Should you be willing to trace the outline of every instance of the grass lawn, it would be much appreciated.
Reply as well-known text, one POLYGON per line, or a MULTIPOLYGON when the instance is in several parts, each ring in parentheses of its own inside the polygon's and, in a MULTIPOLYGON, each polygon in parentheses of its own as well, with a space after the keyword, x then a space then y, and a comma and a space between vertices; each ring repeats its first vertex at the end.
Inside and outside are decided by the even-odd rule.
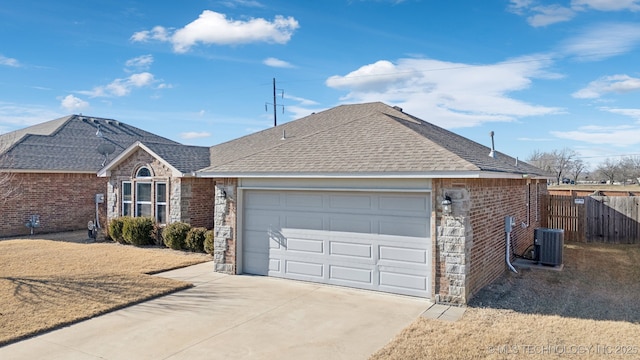
POLYGON ((541 270, 521 270, 517 275, 510 272, 478 293, 472 300, 463 317, 456 322, 420 318, 404 330, 386 346, 373 355, 370 359, 546 359, 555 357, 582 359, 640 359, 640 245, 587 244, 567 243, 564 249, 564 270, 560 272, 541 270))
POLYGON ((87 244, 30 239, 26 240, 0 240, 0 346, 42 332, 85 319, 132 304, 189 287, 189 283, 153 276, 149 274, 212 260, 208 255, 182 252, 157 248, 139 248, 111 243, 97 243, 87 244))

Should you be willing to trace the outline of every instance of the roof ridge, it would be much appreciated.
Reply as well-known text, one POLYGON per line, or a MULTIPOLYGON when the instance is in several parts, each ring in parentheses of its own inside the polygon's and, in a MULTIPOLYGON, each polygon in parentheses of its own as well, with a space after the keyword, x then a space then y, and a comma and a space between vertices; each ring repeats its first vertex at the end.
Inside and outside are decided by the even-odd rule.
POLYGON ((420 133, 414 129, 402 123, 401 121, 413 121, 418 125, 425 126, 423 125, 431 126, 462 138, 469 140, 448 130, 416 117, 409 114, 403 112, 394 108, 394 110, 400 111, 404 115, 409 117, 411 119, 405 119, 386 113, 382 113, 387 117, 391 119, 395 126, 398 126, 408 130, 415 136, 420 138, 429 142, 466 163, 475 167, 479 170, 481 169, 478 165, 463 157, 459 154, 444 146, 440 143, 420 133))
MULTIPOLYGON (((223 163, 217 164, 215 166, 222 166, 234 162, 271 150, 290 144, 292 142, 296 142, 339 127, 346 125, 370 116, 371 112, 368 112, 367 114, 360 117, 341 122, 337 125, 329 127, 323 128, 320 130, 305 135, 287 142, 282 142, 272 146, 260 149, 245 155, 241 157, 235 158, 223 163)), ((249 136, 257 134, 261 132, 270 131, 268 130, 274 131, 272 130, 278 127, 270 128, 253 134, 245 135, 249 136)), ((347 105, 341 105, 337 107, 330 109, 323 111, 323 112, 332 110, 347 105)), ((317 114, 313 114, 294 121, 299 121, 317 114)), ((280 126, 284 126, 289 123, 285 123, 280 126)), ((311 121, 308 118, 307 121, 311 121)), ((214 148, 215 146, 210 147, 214 148)))

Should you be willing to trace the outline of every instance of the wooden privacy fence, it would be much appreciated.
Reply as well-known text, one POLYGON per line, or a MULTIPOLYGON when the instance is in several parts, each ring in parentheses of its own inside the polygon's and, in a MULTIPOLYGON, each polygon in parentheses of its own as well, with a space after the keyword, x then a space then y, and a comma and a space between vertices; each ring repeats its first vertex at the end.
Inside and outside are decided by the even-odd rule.
POLYGON ((582 197, 558 195, 542 195, 541 200, 541 218, 543 227, 564 229, 564 240, 569 241, 619 243, 640 243, 640 196, 615 196, 611 197, 605 196, 588 196, 582 197))

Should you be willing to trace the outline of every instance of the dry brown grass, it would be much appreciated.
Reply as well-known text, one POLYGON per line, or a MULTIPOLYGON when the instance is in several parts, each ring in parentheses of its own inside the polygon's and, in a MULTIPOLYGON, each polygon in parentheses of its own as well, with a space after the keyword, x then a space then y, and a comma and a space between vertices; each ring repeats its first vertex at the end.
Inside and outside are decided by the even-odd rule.
POLYGON ((538 270, 524 270, 517 274, 509 273, 479 293, 471 302, 462 319, 454 323, 420 318, 374 355, 370 359, 544 359, 553 358, 606 359, 611 358, 640 359, 640 245, 572 244, 565 244, 564 255, 565 269, 561 272, 538 270))
POLYGON ((181 252, 157 248, 139 248, 111 243, 84 244, 42 240, 5 240, 0 242, 0 346, 35 334, 85 319, 132 304, 189 287, 188 283, 147 275, 162 271, 186 266, 210 260, 209 255, 181 252))

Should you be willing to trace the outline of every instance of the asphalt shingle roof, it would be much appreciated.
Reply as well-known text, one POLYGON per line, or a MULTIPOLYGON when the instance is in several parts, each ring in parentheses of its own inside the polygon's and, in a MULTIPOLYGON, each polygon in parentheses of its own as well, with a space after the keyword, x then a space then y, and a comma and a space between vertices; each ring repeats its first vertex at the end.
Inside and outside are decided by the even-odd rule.
MULTIPOLYGON (((184 154, 185 158, 180 160, 178 168, 189 165, 189 156, 195 151, 176 142, 115 120, 77 115, 72 115, 13 132, 0 135, 0 168, 38 171, 89 172, 96 172, 102 167, 106 157, 97 150, 101 144, 111 144, 115 148, 113 153, 107 156, 111 160, 136 141, 153 144, 155 151, 172 160, 176 158, 173 154, 184 154), (99 125, 103 138, 95 136, 99 125)), ((197 161, 197 167, 192 170, 205 166, 209 163, 197 161)), ((208 153, 208 148, 199 151, 208 153)))
POLYGON ((543 175, 542 171, 521 161, 516 165, 516 159, 498 152, 495 159, 488 155, 491 149, 454 133, 426 122, 380 102, 339 106, 310 116, 212 147, 211 152, 211 166, 200 171, 204 173, 254 173, 306 173, 310 174, 339 173, 414 173, 447 172, 502 172, 520 174, 543 175))

